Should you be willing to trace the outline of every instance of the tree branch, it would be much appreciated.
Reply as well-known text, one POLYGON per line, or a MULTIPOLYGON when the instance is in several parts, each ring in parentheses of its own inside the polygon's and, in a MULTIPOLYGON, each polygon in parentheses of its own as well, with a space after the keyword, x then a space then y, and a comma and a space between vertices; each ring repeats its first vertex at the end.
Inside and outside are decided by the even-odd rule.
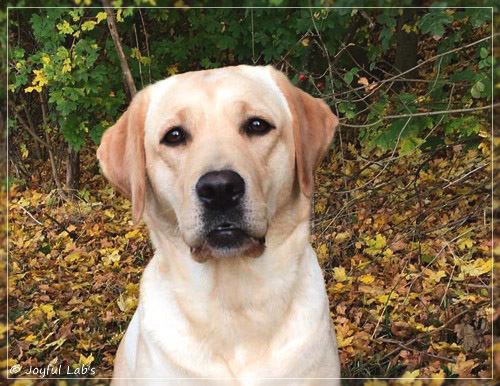
MULTIPOLYGON (((374 126, 380 123, 385 120, 391 119, 406 118, 411 118, 419 116, 426 116, 446 114, 450 114, 470 112, 490 109, 500 107, 500 103, 496 103, 491 105, 471 108, 463 109, 457 109, 436 111, 417 113, 406 114, 396 115, 390 115, 383 117, 376 121, 368 124, 356 125, 349 124, 343 123, 339 123, 339 125, 348 127, 357 128, 362 128, 374 126)), ((340 121, 347 118, 340 118, 339 121, 340 121)))
POLYGON ((117 27, 115 21, 112 7, 109 0, 102 0, 103 5, 107 14, 107 18, 109 30, 115 46, 122 70, 123 75, 131 97, 131 100, 137 92, 130 69, 128 65, 119 36, 117 27))

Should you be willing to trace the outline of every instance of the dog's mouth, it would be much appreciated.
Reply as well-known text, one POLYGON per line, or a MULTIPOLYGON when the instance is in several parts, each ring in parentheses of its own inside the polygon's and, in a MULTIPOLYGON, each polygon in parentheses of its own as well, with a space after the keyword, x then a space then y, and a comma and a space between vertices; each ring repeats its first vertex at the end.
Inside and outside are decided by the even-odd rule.
MULTIPOLYGON (((234 248, 239 246, 245 243, 249 239, 253 237, 248 234, 245 230, 232 223, 222 223, 216 227, 206 235, 206 239, 209 245, 213 248, 234 248)), ((265 244, 265 238, 256 238, 257 241, 262 244, 265 244)))
POLYGON ((238 256, 259 257, 265 251, 265 237, 256 237, 251 235, 249 231, 236 224, 229 222, 224 222, 215 226, 205 234, 203 241, 199 247, 191 248, 191 252, 196 261, 204 262, 212 258, 238 256))

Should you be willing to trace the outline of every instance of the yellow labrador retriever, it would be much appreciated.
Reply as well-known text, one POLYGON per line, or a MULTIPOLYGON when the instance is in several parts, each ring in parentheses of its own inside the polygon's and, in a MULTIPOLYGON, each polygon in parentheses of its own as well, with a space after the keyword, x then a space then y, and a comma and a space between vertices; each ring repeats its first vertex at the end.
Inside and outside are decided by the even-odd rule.
POLYGON ((193 378, 219 378, 230 384, 266 384, 283 377, 283 384, 337 384, 340 373, 338 354, 322 273, 309 240, 310 201, 313 189, 313 172, 329 146, 338 120, 326 104, 293 86, 283 74, 271 67, 241 66, 185 73, 156 83, 139 92, 119 121, 104 134, 97 154, 106 177, 132 200, 132 217, 136 223, 143 217, 148 226, 156 253, 142 275, 138 308, 119 347, 114 367, 114 384, 166 384, 167 378, 174 384, 196 382, 193 378))

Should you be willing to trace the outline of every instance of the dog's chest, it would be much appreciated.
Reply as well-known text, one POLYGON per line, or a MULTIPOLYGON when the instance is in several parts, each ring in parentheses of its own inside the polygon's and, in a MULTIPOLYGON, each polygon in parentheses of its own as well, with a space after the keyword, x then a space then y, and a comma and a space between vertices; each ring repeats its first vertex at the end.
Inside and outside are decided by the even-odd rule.
POLYGON ((281 275, 264 278, 259 278, 253 275, 251 270, 244 267, 232 267, 239 271, 239 280, 235 279, 230 270, 221 270, 209 276, 200 275, 200 282, 195 286, 187 286, 162 280, 156 274, 162 271, 154 267, 155 261, 151 261, 151 266, 146 269, 142 282, 140 307, 142 311, 142 326, 162 350, 176 359, 184 357, 183 363, 203 363, 203 367, 215 362, 218 369, 225 368, 229 376, 233 376, 246 367, 263 359, 277 331, 284 329, 291 310, 290 302, 295 298, 293 280, 287 280, 281 275))

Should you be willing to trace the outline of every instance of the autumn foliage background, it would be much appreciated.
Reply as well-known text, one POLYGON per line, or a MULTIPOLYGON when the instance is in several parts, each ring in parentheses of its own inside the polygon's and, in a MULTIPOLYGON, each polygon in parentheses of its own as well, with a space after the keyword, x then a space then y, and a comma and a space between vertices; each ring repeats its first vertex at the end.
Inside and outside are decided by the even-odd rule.
MULTIPOLYGON (((495 366, 491 349, 499 350, 491 333, 500 313, 496 300, 492 309, 492 252, 500 254, 492 245, 492 211, 498 211, 498 200, 492 196, 492 147, 500 144, 492 132, 492 96, 499 87, 492 46, 493 22, 491 8, 349 8, 271 9, 174 9, 118 8, 112 13, 135 88, 180 72, 238 64, 272 64, 284 71, 297 86, 326 101, 341 120, 330 152, 316 174, 311 240, 323 269, 338 339, 343 376, 351 378, 402 378, 395 383, 430 377, 432 384, 441 385, 444 378, 491 378, 495 366)), ((136 307, 141 273, 153 253, 145 226, 132 226, 129 201, 116 192, 101 175, 95 155, 102 132, 116 121, 134 93, 122 74, 124 70, 108 27, 109 19, 103 9, 83 7, 102 3, 74 1, 72 8, 32 9, 12 8, 0 16, 8 22, 8 63, 8 112, 9 170, 0 193, 9 203, 9 237, 8 276, 9 310, 7 324, 0 324, 0 339, 9 338, 9 360, 4 355, 1 368, 58 365, 68 366, 91 365, 100 377, 111 377, 114 353, 136 307)), ((262 1, 255 5, 290 5, 285 1, 262 1)), ((151 2, 137 0, 133 5, 148 6, 151 2)))

